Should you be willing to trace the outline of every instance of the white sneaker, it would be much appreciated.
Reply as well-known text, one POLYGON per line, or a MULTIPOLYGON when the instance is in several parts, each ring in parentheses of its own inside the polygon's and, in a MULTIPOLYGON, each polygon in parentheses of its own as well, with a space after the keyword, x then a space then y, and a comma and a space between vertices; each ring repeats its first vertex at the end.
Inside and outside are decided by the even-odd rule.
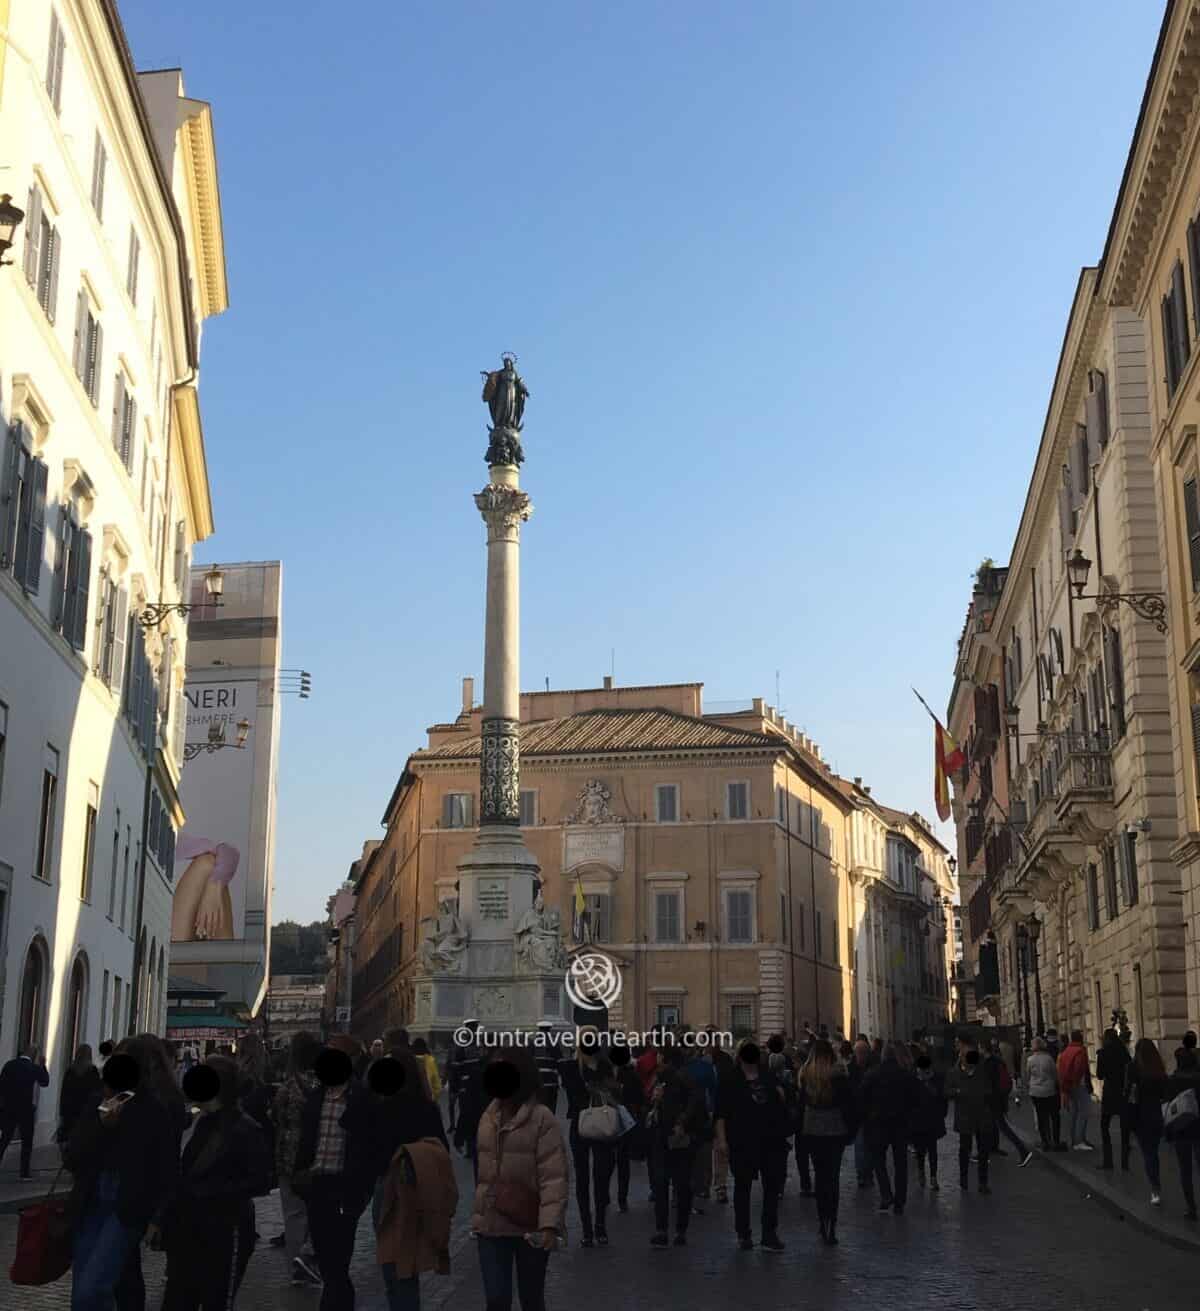
POLYGON ((1150 1201, 1150 1206, 1157 1207, 1161 1205, 1161 1198, 1158 1192, 1151 1192, 1150 1201))
POLYGON ((1083 1142, 1075 1144, 1072 1150, 1079 1152, 1090 1152, 1094 1150, 1091 1145, 1083 1142))
POLYGON ((1027 1151, 1023 1158, 1019 1163, 1019 1168, 1023 1168, 1031 1162, 1033 1158, 1033 1151, 1027 1151))

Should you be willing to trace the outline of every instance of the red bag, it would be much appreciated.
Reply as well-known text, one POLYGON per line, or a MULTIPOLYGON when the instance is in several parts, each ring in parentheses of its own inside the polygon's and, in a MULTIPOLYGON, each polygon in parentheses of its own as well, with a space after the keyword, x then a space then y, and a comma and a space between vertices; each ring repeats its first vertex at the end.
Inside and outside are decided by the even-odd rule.
POLYGON ((66 1198, 54 1198, 58 1177, 46 1200, 23 1209, 20 1213, 15 1257, 10 1270, 10 1281, 16 1285, 39 1286, 58 1281, 71 1267, 72 1235, 66 1198))

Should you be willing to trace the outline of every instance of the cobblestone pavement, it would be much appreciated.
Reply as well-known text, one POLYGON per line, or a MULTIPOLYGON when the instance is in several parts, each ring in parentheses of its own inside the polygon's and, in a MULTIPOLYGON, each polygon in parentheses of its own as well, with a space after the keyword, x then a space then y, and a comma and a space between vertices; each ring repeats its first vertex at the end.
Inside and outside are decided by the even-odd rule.
MULTIPOLYGON (((631 1311, 668 1306, 713 1308, 735 1298, 746 1307, 777 1303, 781 1297, 830 1309, 879 1305, 879 1298, 952 1311, 1025 1305, 1086 1305, 1090 1311, 1177 1311, 1200 1270, 1196 1256, 1132 1227, 1087 1198, 1085 1189, 1038 1159, 1021 1171, 1012 1156, 994 1166, 991 1197, 959 1192, 950 1137, 943 1142, 943 1190, 935 1195, 917 1189, 912 1178, 906 1215, 879 1214, 874 1189, 858 1191, 849 1167, 844 1174, 839 1248, 827 1249, 818 1242, 813 1201, 800 1197, 793 1166, 782 1208, 781 1228, 786 1254, 740 1253, 734 1249, 730 1208, 705 1203, 706 1214, 693 1219, 688 1248, 652 1251, 644 1167, 635 1165, 630 1213, 610 1215, 610 1248, 585 1250, 577 1246, 578 1228, 572 1206, 570 1249, 552 1257, 546 1296, 551 1311, 631 1311), (788 1280, 789 1290, 781 1293, 778 1277, 788 1280)), ((316 1311, 319 1294, 286 1283, 284 1255, 264 1242, 279 1229, 277 1198, 258 1203, 263 1244, 253 1258, 237 1305, 257 1311, 316 1311)), ((468 1235, 470 1167, 457 1161, 462 1197, 452 1242, 452 1275, 424 1277, 424 1311, 484 1308, 475 1249, 468 1235)), ((360 1227, 353 1269, 360 1311, 385 1311, 386 1305, 374 1259, 369 1220, 360 1227)), ((70 1276, 51 1288, 27 1290, 0 1285, 0 1309, 48 1311, 69 1306, 70 1276)), ((149 1307, 154 1311, 161 1302, 162 1257, 146 1254, 149 1307)), ((16 1215, 0 1215, 0 1263, 9 1264, 16 1235, 16 1215)))

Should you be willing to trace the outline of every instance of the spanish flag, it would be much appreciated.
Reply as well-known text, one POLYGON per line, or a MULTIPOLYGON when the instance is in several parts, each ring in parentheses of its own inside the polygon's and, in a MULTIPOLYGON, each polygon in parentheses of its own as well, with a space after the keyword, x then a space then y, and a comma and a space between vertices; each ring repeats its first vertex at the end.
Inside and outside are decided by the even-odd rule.
POLYGON ((964 753, 948 730, 934 716, 935 732, 935 803, 939 819, 943 822, 949 820, 951 813, 949 775, 962 769, 966 762, 964 753))

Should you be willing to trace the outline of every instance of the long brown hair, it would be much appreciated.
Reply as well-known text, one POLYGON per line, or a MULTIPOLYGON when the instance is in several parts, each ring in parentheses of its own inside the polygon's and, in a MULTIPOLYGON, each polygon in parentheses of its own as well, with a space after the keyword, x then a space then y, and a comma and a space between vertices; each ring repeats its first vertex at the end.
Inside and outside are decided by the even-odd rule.
POLYGON ((1153 1079, 1166 1078, 1166 1070, 1161 1056, 1154 1042, 1147 1038, 1140 1038, 1137 1043, 1134 1052, 1134 1060, 1140 1076, 1153 1079))
POLYGON ((836 1066, 836 1059, 832 1045, 828 1040, 818 1039, 813 1044, 808 1058, 801 1072, 801 1079, 809 1104, 816 1106, 829 1106, 833 1100, 833 1077, 836 1066))
POLYGON ((86 1074, 88 1070, 94 1068, 92 1048, 87 1044, 81 1044, 76 1051, 71 1067, 72 1072, 78 1077, 86 1074))

